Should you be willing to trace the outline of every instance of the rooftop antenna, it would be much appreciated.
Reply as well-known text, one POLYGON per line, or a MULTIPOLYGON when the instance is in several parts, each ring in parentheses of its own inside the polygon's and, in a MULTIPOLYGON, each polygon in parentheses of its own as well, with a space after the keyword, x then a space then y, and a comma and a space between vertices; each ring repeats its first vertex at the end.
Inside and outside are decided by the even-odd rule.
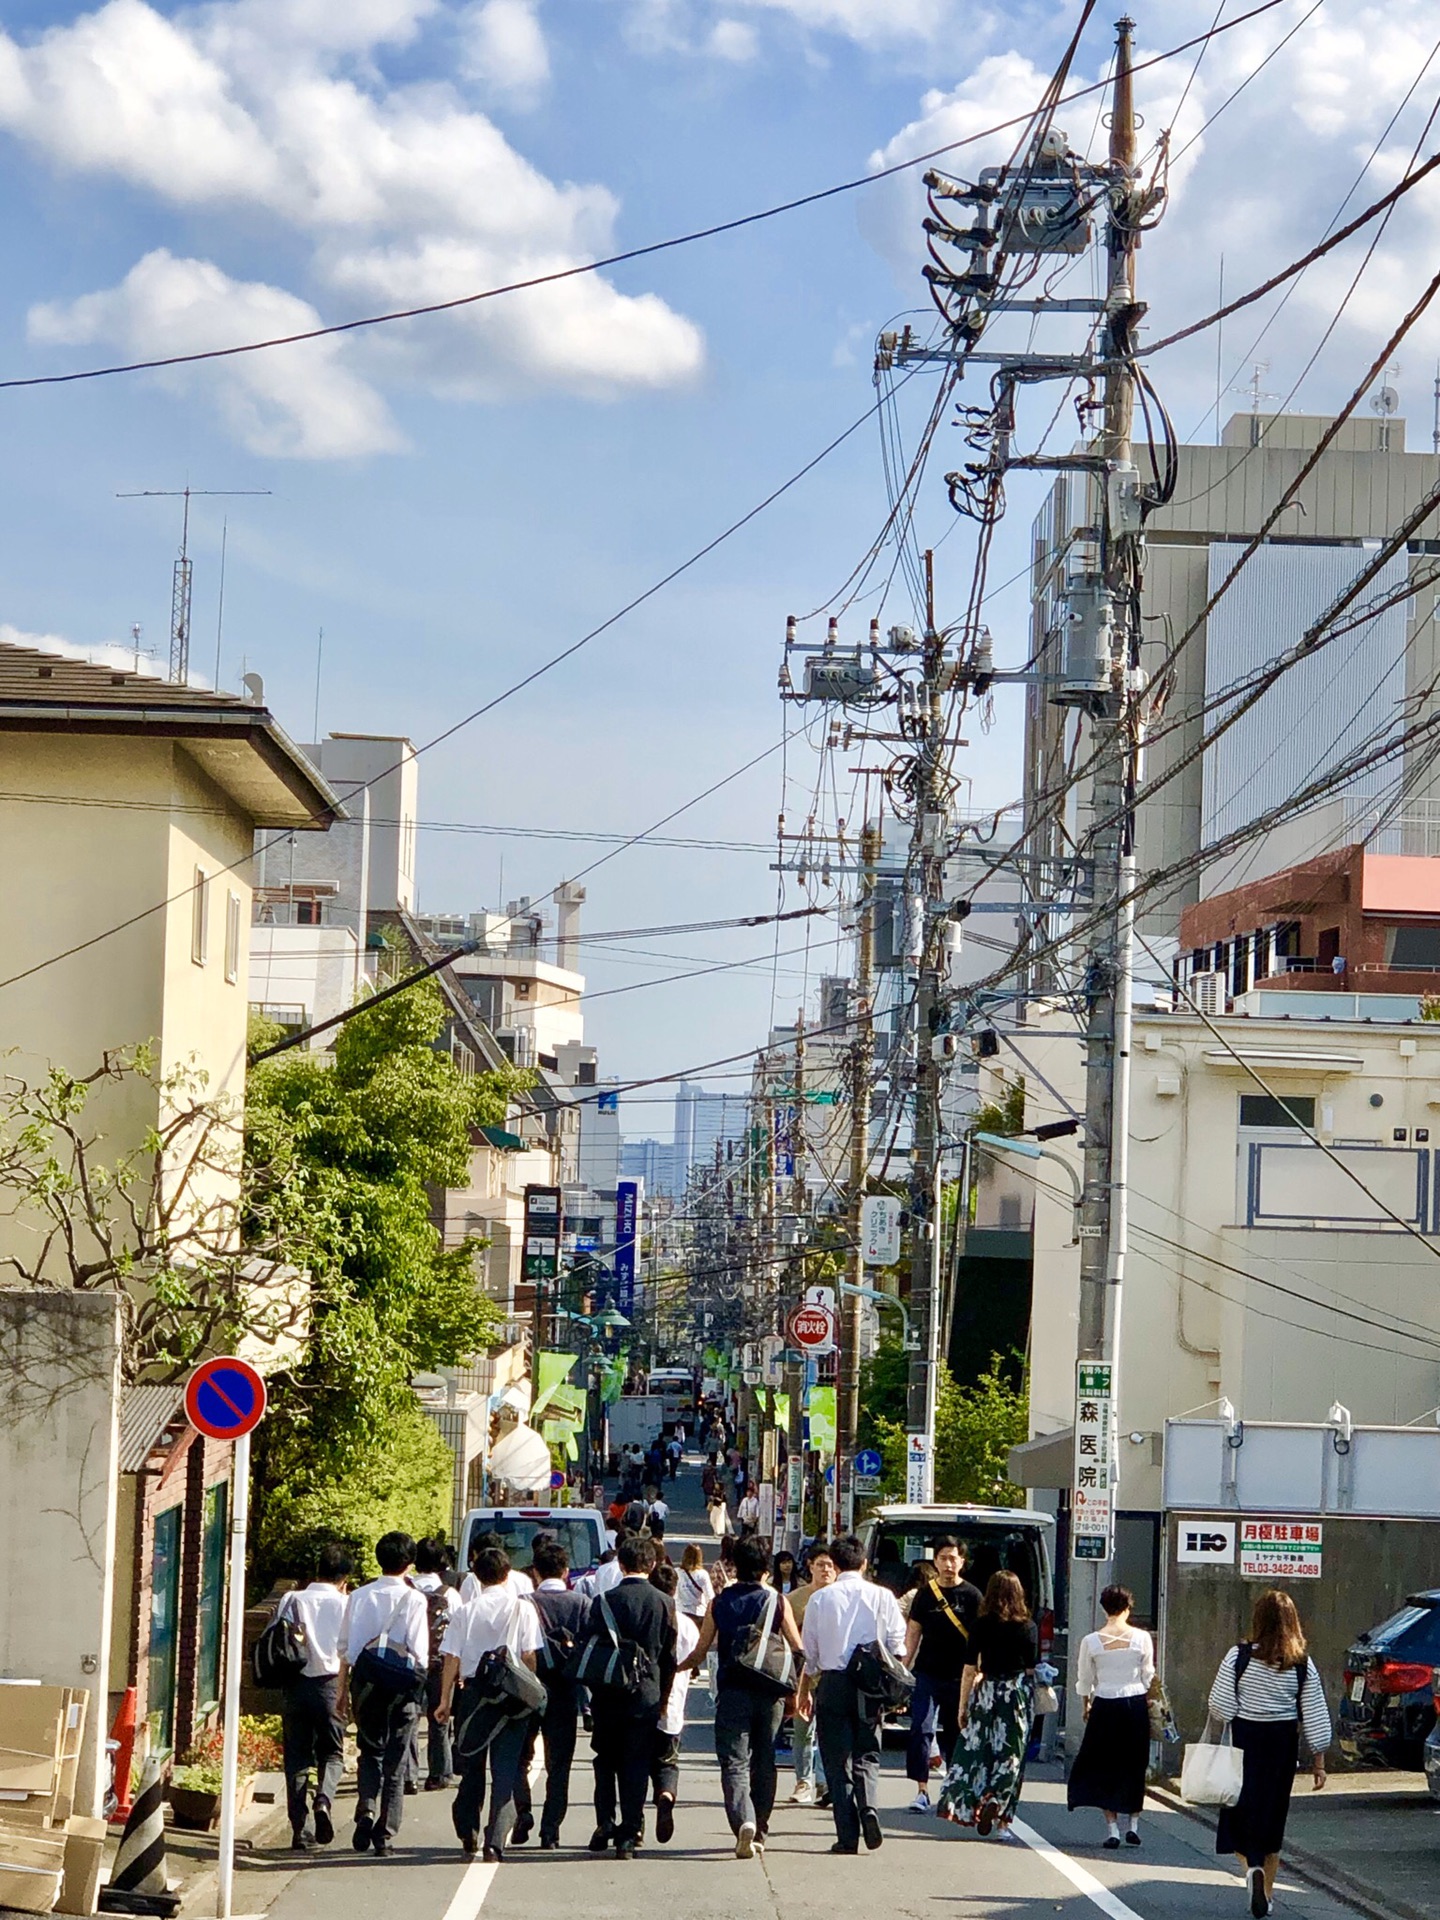
POLYGON ((188 554, 188 524, 191 497, 207 497, 270 496, 271 489, 214 490, 192 489, 188 484, 181 490, 141 490, 116 494, 118 498, 178 497, 183 499, 182 538, 180 552, 173 569, 169 677, 172 683, 188 686, 190 641, 192 564, 188 554))
MULTIPOLYGON (((1261 383, 1264 375, 1270 371, 1270 362, 1257 360, 1253 365, 1248 387, 1251 419, 1250 441, 1251 447, 1258 447, 1261 441, 1260 422, 1262 401, 1277 399, 1283 397, 1263 389, 1261 383)), ((1232 387, 1231 391, 1243 391, 1232 387)))
POLYGON ((228 515, 222 521, 222 539, 220 560, 215 667, 213 684, 216 691, 220 690, 225 581, 228 535, 228 515))
POLYGON ((1390 451, 1390 421, 1397 414, 1400 402, 1397 388, 1391 383, 1392 377, 1399 375, 1400 368, 1398 363, 1393 362, 1386 368, 1384 381, 1372 395, 1370 405, 1380 422, 1379 446, 1381 451, 1390 451))
MULTIPOLYGON (((134 671, 138 676, 140 669, 142 627, 139 622, 134 622, 131 628, 131 635, 134 657, 134 671)), ((1440 379, 1437 379, 1437 389, 1440 389, 1440 379)))

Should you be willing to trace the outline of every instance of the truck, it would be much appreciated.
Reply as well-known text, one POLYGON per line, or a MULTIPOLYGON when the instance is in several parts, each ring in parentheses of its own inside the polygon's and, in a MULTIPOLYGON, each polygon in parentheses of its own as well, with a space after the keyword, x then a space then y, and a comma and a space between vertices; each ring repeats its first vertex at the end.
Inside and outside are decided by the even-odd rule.
POLYGON ((664 1430, 666 1418, 666 1396, 660 1393, 623 1395, 608 1408, 609 1434, 609 1450, 612 1460, 626 1445, 637 1444, 645 1450, 664 1430))

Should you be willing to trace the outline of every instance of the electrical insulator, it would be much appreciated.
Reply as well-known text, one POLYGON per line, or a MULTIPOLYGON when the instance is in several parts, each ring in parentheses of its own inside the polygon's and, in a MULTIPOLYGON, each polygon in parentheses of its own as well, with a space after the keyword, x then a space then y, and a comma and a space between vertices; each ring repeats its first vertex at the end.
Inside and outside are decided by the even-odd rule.
POLYGON ((880 623, 878 617, 870 619, 870 644, 872 651, 878 651, 880 644, 880 623))
POLYGON ((793 614, 787 617, 786 626, 786 648, 792 647, 796 642, 797 634, 797 619, 793 614))
POLYGON ((828 623, 826 643, 826 650, 833 650, 838 642, 838 619, 832 616, 828 623))

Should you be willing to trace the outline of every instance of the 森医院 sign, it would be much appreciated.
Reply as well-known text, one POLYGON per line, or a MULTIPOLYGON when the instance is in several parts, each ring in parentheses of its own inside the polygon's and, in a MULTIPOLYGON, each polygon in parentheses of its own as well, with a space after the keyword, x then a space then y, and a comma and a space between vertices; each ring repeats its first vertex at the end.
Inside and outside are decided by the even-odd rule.
POLYGON ((1178 1523, 1176 1557, 1178 1564, 1212 1564, 1233 1566, 1235 1560, 1237 1525, 1236 1521, 1191 1520, 1183 1519, 1178 1523))
POLYGON ((1113 1369, 1110 1363, 1081 1360, 1077 1365, 1074 1461, 1072 1487, 1072 1558, 1083 1560, 1106 1560, 1112 1555, 1114 1536, 1114 1424, 1113 1369))
POLYGON ((1240 1572, 1243 1579, 1319 1579, 1322 1573, 1323 1522, 1307 1520, 1268 1519, 1247 1519, 1240 1522, 1240 1572))

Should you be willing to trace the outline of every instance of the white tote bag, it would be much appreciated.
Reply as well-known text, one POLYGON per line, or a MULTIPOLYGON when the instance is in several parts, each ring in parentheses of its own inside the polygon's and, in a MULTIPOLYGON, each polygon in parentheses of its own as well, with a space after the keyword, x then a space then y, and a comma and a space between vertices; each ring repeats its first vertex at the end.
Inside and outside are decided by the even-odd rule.
POLYGON ((1227 1722, 1220 1743, 1205 1742, 1187 1745, 1184 1751, 1181 1774, 1181 1796, 1188 1804, 1197 1806, 1234 1807, 1239 1801, 1243 1777, 1244 1753, 1232 1744, 1230 1727, 1227 1722))

